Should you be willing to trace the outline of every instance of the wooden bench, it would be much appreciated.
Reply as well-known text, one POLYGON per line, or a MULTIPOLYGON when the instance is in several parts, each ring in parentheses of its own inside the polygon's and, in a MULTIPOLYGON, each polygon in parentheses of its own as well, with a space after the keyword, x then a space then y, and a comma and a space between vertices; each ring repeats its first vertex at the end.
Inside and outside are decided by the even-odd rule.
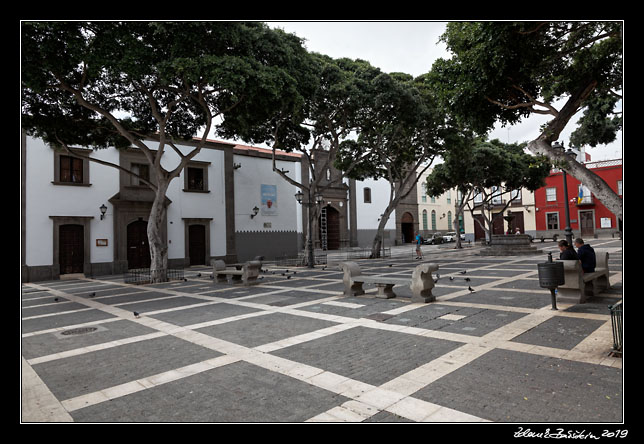
POLYGON ((565 284, 557 288, 557 296, 566 299, 570 299, 579 303, 585 303, 589 296, 597 296, 600 292, 610 288, 608 262, 609 254, 606 252, 596 252, 596 264, 595 271, 591 273, 584 273, 582 269, 581 264, 578 260, 561 260, 564 265, 564 272, 565 284))
POLYGON ((258 283, 257 281, 261 267, 261 261, 251 261, 241 264, 235 264, 234 267, 227 267, 223 260, 213 260, 213 275, 217 283, 228 283, 228 276, 231 276, 232 283, 242 283, 245 285, 252 285, 258 283))
POLYGON ((412 296, 411 301, 423 303, 435 301, 435 297, 431 291, 434 286, 434 282, 431 273, 438 270, 438 264, 423 264, 416 266, 410 279, 376 275, 371 276, 363 275, 358 265, 354 262, 343 262, 339 264, 343 274, 343 282, 345 286, 344 296, 356 296, 366 294, 361 285, 366 283, 376 285, 378 292, 376 297, 383 298, 392 298, 396 296, 393 290, 394 285, 402 285, 409 286, 412 292, 412 296))

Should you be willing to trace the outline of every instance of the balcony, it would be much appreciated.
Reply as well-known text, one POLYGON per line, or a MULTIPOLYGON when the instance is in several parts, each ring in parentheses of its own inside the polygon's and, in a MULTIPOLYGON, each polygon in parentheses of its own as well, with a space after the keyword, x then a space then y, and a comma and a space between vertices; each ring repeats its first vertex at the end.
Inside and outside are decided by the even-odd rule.
POLYGON ((592 195, 584 195, 580 201, 578 198, 574 198, 574 202, 577 206, 594 205, 594 200, 592 195))

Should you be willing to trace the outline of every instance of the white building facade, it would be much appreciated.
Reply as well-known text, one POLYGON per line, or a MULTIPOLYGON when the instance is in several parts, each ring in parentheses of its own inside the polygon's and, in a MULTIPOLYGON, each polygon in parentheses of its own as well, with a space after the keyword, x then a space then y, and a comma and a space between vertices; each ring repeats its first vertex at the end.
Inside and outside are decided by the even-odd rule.
MULTIPOLYGON (((147 244, 146 228, 153 197, 152 191, 133 176, 112 167, 85 160, 75 159, 63 151, 55 151, 41 140, 23 134, 21 148, 21 272, 23 281, 58 279, 63 274, 83 273, 87 277, 122 273, 129 269, 149 267, 149 248, 147 244)), ((260 254, 268 258, 274 253, 297 254, 302 235, 302 211, 293 197, 297 189, 272 171, 271 151, 210 140, 178 177, 173 180, 166 195, 167 218, 163 235, 168 244, 168 267, 209 264, 212 259, 222 258, 228 262, 243 261, 260 254), (268 191, 272 199, 269 205, 263 194, 268 191)), ((139 149, 119 150, 108 148, 100 150, 78 149, 81 154, 115 164, 146 177, 154 174, 143 154, 139 149)), ((277 156, 277 167, 290 171, 289 176, 298 181, 302 178, 300 156, 282 153, 277 156)), ((178 164, 179 159, 175 152, 165 151, 162 163, 169 170, 178 164)), ((177 147, 185 154, 195 148, 186 143, 177 147)), ((156 144, 151 141, 146 144, 153 150, 156 144)))

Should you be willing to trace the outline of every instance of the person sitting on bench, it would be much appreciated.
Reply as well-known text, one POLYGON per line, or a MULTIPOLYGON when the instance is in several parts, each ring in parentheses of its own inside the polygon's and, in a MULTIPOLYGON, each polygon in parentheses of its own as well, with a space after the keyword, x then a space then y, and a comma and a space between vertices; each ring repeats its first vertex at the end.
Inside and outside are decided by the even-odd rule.
POLYGON ((581 262, 583 273, 591 273, 595 271, 596 263, 596 257, 594 249, 589 245, 584 243, 583 238, 576 238, 574 242, 577 252, 578 257, 581 262))
POLYGON ((560 252, 560 260, 580 260, 577 254, 572 246, 570 246, 566 240, 559 240, 558 245, 560 252))

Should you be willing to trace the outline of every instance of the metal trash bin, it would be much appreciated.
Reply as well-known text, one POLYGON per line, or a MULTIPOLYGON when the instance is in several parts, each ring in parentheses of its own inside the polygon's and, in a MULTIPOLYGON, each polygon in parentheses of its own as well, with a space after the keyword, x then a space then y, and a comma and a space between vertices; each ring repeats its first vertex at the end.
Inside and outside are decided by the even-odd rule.
POLYGON ((556 302, 556 288, 561 285, 565 284, 565 280, 564 267, 562 262, 557 262, 552 260, 552 253, 548 252, 548 262, 537 264, 539 283, 542 288, 547 288, 551 291, 552 309, 557 311, 556 302))

